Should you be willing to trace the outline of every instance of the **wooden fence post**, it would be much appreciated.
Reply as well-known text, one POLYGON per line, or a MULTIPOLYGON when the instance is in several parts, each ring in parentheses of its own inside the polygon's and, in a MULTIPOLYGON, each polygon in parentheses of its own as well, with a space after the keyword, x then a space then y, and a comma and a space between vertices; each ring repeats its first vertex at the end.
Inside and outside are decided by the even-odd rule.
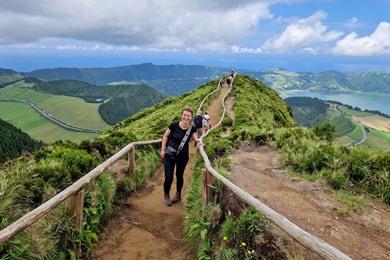
POLYGON ((136 170, 135 153, 135 148, 134 146, 129 150, 128 155, 129 173, 132 178, 134 185, 133 183, 134 189, 135 192, 136 190, 136 170))
MULTIPOLYGON (((84 195, 84 189, 81 189, 81 190, 70 196, 67 200, 67 205, 71 215, 74 219, 75 230, 80 234, 82 231, 83 215, 84 195)), ((82 254, 81 247, 81 243, 79 243, 76 247, 76 254, 77 258, 81 258, 82 254)))
POLYGON ((209 170, 205 169, 203 171, 203 175, 202 198, 202 208, 205 209, 205 208, 212 200, 212 190, 211 188, 213 177, 208 171, 209 170))

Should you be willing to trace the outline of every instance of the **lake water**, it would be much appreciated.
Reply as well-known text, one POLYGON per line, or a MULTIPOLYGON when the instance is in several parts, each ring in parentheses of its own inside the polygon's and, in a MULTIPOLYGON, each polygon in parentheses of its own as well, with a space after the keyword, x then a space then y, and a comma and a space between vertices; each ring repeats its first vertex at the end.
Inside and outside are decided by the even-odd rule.
POLYGON ((301 96, 310 97, 314 97, 325 100, 331 100, 338 101, 342 103, 350 105, 359 107, 363 109, 377 110, 390 115, 390 94, 374 93, 367 92, 351 93, 332 93, 310 92, 298 92, 296 93, 289 93, 284 95, 282 94, 283 98, 301 96))

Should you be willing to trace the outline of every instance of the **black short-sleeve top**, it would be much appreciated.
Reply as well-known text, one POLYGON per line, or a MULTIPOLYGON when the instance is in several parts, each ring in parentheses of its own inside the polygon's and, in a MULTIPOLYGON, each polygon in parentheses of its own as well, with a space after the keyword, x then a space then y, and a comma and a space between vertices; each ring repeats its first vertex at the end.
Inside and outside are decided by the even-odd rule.
MULTIPOLYGON (((168 141, 168 145, 176 149, 178 149, 178 148, 188 129, 182 129, 179 125, 179 121, 175 121, 169 126, 170 132, 169 138, 168 141)), ((189 145, 188 144, 191 138, 192 134, 196 132, 197 131, 195 127, 193 125, 189 136, 185 144, 179 154, 181 156, 187 155, 188 157, 188 149, 189 145)))

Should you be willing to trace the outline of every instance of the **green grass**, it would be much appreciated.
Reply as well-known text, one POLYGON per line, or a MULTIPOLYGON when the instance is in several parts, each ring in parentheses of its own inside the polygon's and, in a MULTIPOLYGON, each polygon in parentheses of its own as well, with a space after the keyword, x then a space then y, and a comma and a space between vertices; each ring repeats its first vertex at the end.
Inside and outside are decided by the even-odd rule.
POLYGON ((329 120, 331 120, 338 117, 338 115, 339 117, 341 113, 337 110, 335 109, 329 108, 327 109, 326 118, 329 120))
POLYGON ((353 110, 343 106, 338 106, 341 111, 353 116, 363 117, 367 116, 371 116, 374 114, 367 112, 362 112, 353 110))
POLYGON ((32 90, 32 84, 28 84, 24 82, 18 82, 0 90, 0 99, 22 99, 29 100, 36 104, 59 119, 69 124, 76 126, 90 128, 94 128, 103 130, 109 128, 109 125, 102 120, 98 111, 99 104, 95 103, 86 103, 83 99, 79 98, 48 94, 32 90))
POLYGON ((340 137, 346 135, 351 132, 355 130, 356 126, 356 125, 351 119, 351 118, 344 114, 343 114, 339 116, 330 121, 331 123, 335 125, 335 134, 334 132, 335 137, 340 137))
POLYGON ((25 104, 20 103, 16 103, 0 102, 0 118, 20 128, 31 136, 35 139, 44 141, 45 142, 50 142, 58 140, 69 140, 73 141, 77 143, 81 142, 82 140, 91 139, 98 136, 97 134, 89 133, 84 133, 72 131, 67 130, 49 121, 43 117, 29 106, 25 104))
MULTIPOLYGON (((216 88, 218 84, 218 80, 213 80, 180 97, 170 98, 166 99, 162 102, 152 107, 144 109, 125 120, 116 124, 110 131, 100 137, 100 138, 104 139, 108 137, 113 133, 120 133, 126 135, 130 133, 135 134, 139 140, 146 140, 156 138, 161 138, 166 129, 173 120, 179 118, 181 110, 184 106, 191 106, 194 110, 194 114, 200 103, 205 96, 216 88)), ((204 105, 206 107, 213 98, 211 96, 204 105)))
POLYGON ((357 123, 353 121, 352 121, 355 126, 354 130, 346 135, 348 136, 354 140, 361 140, 363 136, 362 128, 357 124, 359 123, 357 123))
POLYGON ((342 189, 338 190, 333 190, 332 188, 331 193, 336 199, 337 200, 342 203, 346 206, 346 208, 338 209, 337 210, 342 213, 348 213, 352 211, 356 211, 360 209, 365 205, 366 201, 366 199, 364 195, 359 195, 361 196, 354 195, 350 192, 342 189))
POLYGON ((348 136, 340 136, 342 137, 335 138, 336 141, 341 144, 345 145, 349 144, 355 140, 348 136))
POLYGON ((369 131, 368 136, 366 140, 362 145, 363 146, 368 147, 372 149, 379 150, 390 151, 390 133, 370 128, 369 127, 369 131))
MULTIPOLYGON (((29 100, 35 103, 39 106, 59 119, 69 124, 81 127, 101 129, 106 129, 110 126, 103 121, 98 112, 98 104, 94 103, 87 103, 80 98, 71 97, 48 94, 35 91, 31 88, 33 84, 28 84, 24 82, 17 82, 0 90, 0 99, 22 99, 29 100)), ((29 106, 21 103, 16 103, 0 102, 0 118, 7 121, 20 128, 34 138, 46 142, 50 142, 58 140, 70 140, 78 143, 84 140, 91 139, 99 135, 90 133, 84 133, 67 130, 51 122, 43 117, 29 106)))

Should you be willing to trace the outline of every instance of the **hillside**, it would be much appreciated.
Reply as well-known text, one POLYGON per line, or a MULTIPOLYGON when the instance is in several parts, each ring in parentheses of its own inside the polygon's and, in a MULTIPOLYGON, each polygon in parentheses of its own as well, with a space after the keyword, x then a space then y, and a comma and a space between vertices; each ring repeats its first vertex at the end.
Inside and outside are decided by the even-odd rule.
POLYGON ((329 121, 334 127, 334 131, 333 135, 339 143, 346 145, 357 143, 366 135, 368 136, 360 145, 371 149, 378 150, 390 151, 390 119, 381 115, 379 111, 363 111, 359 108, 346 105, 339 102, 329 101, 324 101, 320 99, 307 97, 290 97, 285 99, 293 111, 294 119, 301 125, 307 127, 314 127, 318 123, 322 124, 329 121), (364 135, 363 131, 367 132, 364 135))
POLYGON ((62 79, 70 79, 82 81, 97 85, 105 85, 113 82, 128 81, 126 82, 144 83, 153 87, 159 91, 169 95, 179 95, 185 93, 199 85, 217 76, 226 71, 226 69, 194 65, 156 65, 149 63, 144 64, 107 68, 58 68, 34 70, 29 75, 46 81, 62 79))
POLYGON ((0 164, 8 160, 13 159, 19 156, 25 152, 32 152, 39 148, 42 144, 38 141, 34 140, 29 136, 18 128, 0 119, 0 164))
MULTIPOLYGON (((147 108, 115 126, 109 131, 93 141, 84 141, 79 145, 69 142, 59 142, 44 146, 33 156, 20 160, 14 160, 9 164, 0 168, 0 219, 0 229, 5 227, 26 213, 50 198, 79 178, 122 147, 132 141, 160 137, 166 128, 179 114, 181 108, 185 105, 190 105, 195 108, 209 92, 215 88, 216 81, 201 86, 184 97, 170 98, 158 104, 152 108, 147 108)), ((16 257, 22 259, 34 259, 39 258, 58 259, 71 258, 75 253, 71 249, 73 244, 81 240, 84 252, 90 255, 92 248, 92 243, 112 210, 113 202, 130 193, 133 185, 130 176, 126 177, 125 183, 116 183, 116 177, 106 172, 96 181, 91 183, 85 191, 85 215, 83 227, 84 231, 81 238, 74 233, 69 216, 64 205, 50 213, 44 223, 32 226, 14 238, 12 242, 0 247, 0 255, 16 257)), ((152 174, 156 166, 160 163, 159 152, 152 147, 147 146, 137 148, 137 185, 143 185, 152 174)))
MULTIPOLYGON (((298 176, 320 180, 328 189, 347 193, 351 191, 372 196, 390 204, 389 183, 386 178, 390 154, 362 149, 346 149, 326 140, 309 129, 297 127, 286 104, 277 93, 260 82, 247 76, 238 76, 229 97, 230 103, 230 116, 224 119, 222 125, 207 136, 205 150, 213 166, 227 177, 232 163, 230 157, 241 144, 272 147, 281 155, 283 166, 288 166, 297 182, 298 176)), ((151 108, 147 108, 118 123, 112 128, 94 140, 83 142, 79 145, 59 142, 43 148, 32 157, 14 161, 0 169, 0 177, 3 183, 0 204, 1 229, 11 223, 16 219, 63 189, 131 141, 160 138, 169 124, 180 115, 180 109, 187 104, 196 109, 203 98, 216 87, 218 81, 214 80, 203 85, 182 97, 169 98, 151 108)), ((287 258, 286 254, 268 240, 272 228, 264 216, 235 202, 234 196, 229 195, 220 182, 215 184, 215 195, 221 204, 211 203, 202 211, 201 181, 204 163, 197 155, 193 162, 192 177, 187 195, 185 219, 177 220, 185 223, 186 240, 196 253, 198 258, 216 258, 230 255, 232 259, 244 259, 250 247, 252 257, 273 257, 277 259, 287 258)), ((83 232, 79 235, 75 234, 64 203, 44 218, 17 236, 4 246, 0 247, 0 254, 17 257, 23 259, 46 258, 61 259, 74 257, 75 252, 71 248, 80 241, 86 256, 93 251, 93 242, 98 240, 98 234, 112 212, 118 205, 130 209, 134 209, 126 201, 134 186, 133 179, 127 175, 127 158, 115 165, 114 174, 107 171, 84 190, 84 207, 83 232)), ((137 174, 136 178, 137 188, 146 183, 161 163, 158 147, 149 145, 136 148, 137 174)), ((117 229, 121 228, 121 222, 141 229, 144 225, 131 219, 121 219, 116 225, 117 229)), ((142 221, 156 221, 145 216, 142 221)), ((148 230, 149 234, 156 234, 155 229, 148 230)), ((205 104, 206 108, 215 96, 205 104)), ((343 234, 348 234, 348 230, 342 230, 343 234)), ((271 177, 274 172, 267 170, 271 177)), ((155 226, 159 230, 157 222, 155 226)))
MULTIPOLYGON (((102 85, 118 82, 143 83, 147 84, 164 93, 170 95, 179 95, 185 93, 199 85, 227 71, 223 68, 188 65, 155 65, 148 63, 143 64, 108 68, 60 68, 35 70, 28 74, 29 75, 44 80, 71 79, 83 81, 93 84, 102 85)), ((253 70, 244 70, 240 72, 259 79, 267 85, 281 92, 294 90, 309 91, 332 92, 345 92, 356 91, 386 93, 390 93, 390 73, 380 72, 354 73, 343 73, 335 71, 326 71, 318 73, 300 72, 295 72, 277 68, 257 71, 253 70)))
POLYGON ((326 120, 326 115, 329 105, 325 102, 321 100, 316 98, 304 97, 290 97, 283 100, 292 108, 294 118, 300 125, 308 127, 312 127, 317 122, 326 120))
POLYGON ((34 84, 23 81, 17 82, 0 89, 0 100, 6 102, 0 102, 0 118, 9 122, 21 129, 35 139, 46 142, 50 142, 58 140, 70 140, 76 142, 97 137, 97 134, 89 133, 85 133, 70 131, 51 122, 38 113, 29 105, 18 102, 8 102, 14 100, 27 100, 35 104, 53 116, 66 123, 78 127, 91 128, 103 130, 107 129, 109 126, 102 118, 99 113, 99 104, 95 103, 86 103, 82 98, 45 93, 34 90, 34 84))
POLYGON ((5 86, 6 85, 19 80, 23 78, 23 76, 17 72, 13 70, 8 69, 4 69, 0 68, 0 88, 5 86))
POLYGON ((343 92, 358 91, 369 92, 390 93, 390 73, 380 72, 354 73, 343 73, 335 71, 327 71, 318 73, 298 72, 293 72, 281 69, 272 69, 256 72, 248 72, 248 74, 258 78, 268 86, 281 92, 294 90, 328 92, 343 92))
POLYGON ((120 85, 114 85, 96 86, 85 82, 74 80, 54 80, 56 81, 40 82, 33 87, 37 91, 59 95, 79 97, 83 98, 87 102, 102 103, 99 107, 99 112, 102 118, 109 124, 114 124, 130 116, 141 109, 158 103, 167 97, 166 95, 161 93, 146 85, 142 84, 120 85))

